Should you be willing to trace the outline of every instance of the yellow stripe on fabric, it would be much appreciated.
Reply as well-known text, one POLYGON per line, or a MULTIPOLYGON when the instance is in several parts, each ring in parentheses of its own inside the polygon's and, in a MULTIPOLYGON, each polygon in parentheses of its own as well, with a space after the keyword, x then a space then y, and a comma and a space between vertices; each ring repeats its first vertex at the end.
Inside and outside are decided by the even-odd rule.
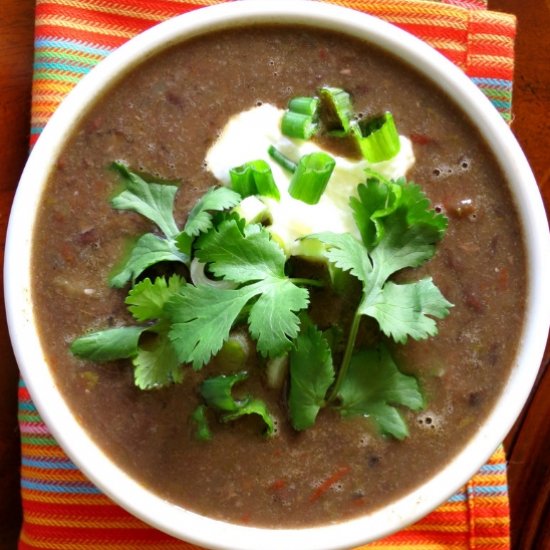
POLYGON ((149 10, 139 5, 139 12, 136 13, 137 5, 133 8, 129 8, 115 2, 89 2, 78 0, 57 0, 56 3, 60 6, 72 7, 80 9, 87 9, 95 12, 140 19, 154 21, 158 21, 166 17, 166 12, 159 10, 149 10))
MULTIPOLYGON (((448 21, 467 18, 467 10, 445 4, 441 4, 430 1, 426 1, 416 0, 412 2, 405 0, 399 0, 371 1, 365 0, 361 1, 337 0, 321 0, 327 3, 337 4, 343 6, 373 12, 378 18, 387 14, 402 13, 425 16, 432 16, 448 21)), ((427 21, 423 19, 424 25, 427 21)))
POLYGON ((22 453, 27 457, 54 458, 59 458, 66 459, 66 455, 63 450, 59 447, 36 447, 27 445, 23 445, 22 453))
POLYGON ((63 28, 69 28, 74 31, 80 31, 91 32, 103 35, 129 39, 133 37, 136 33, 119 26, 101 25, 102 26, 97 25, 80 23, 73 19, 61 16, 47 16, 37 18, 36 25, 42 25, 55 26, 63 28))
POLYGON ((484 43, 493 44, 512 49, 514 46, 514 40, 512 37, 494 34, 487 34, 477 33, 479 34, 472 33, 470 40, 470 44, 480 43, 484 43))
POLYGON ((482 517, 476 517, 476 525, 485 527, 506 526, 510 523, 509 516, 498 516, 492 515, 494 516, 482 517))
POLYGON ((29 501, 52 504, 60 504, 97 505, 112 505, 111 501, 104 495, 100 493, 94 494, 59 493, 48 493, 30 489, 22 488, 21 492, 24 500, 29 501))
POLYGON ((426 37, 425 41, 431 43, 429 44, 438 49, 450 51, 466 51, 463 43, 459 41, 447 38, 438 38, 426 37))
POLYGON ((37 59, 52 59, 69 60, 80 65, 94 65, 105 57, 104 55, 85 51, 78 51, 78 53, 71 53, 70 47, 64 48, 53 48, 50 46, 40 46, 35 49, 35 52, 37 59))
POLYGON ((38 481, 56 482, 54 481, 67 482, 88 482, 87 478, 78 470, 54 470, 55 466, 53 464, 52 468, 44 469, 40 471, 37 469, 29 469, 27 466, 22 468, 21 473, 26 480, 40 482, 38 481))
MULTIPOLYGON (((447 518, 441 518, 440 521, 444 521, 447 523, 430 523, 422 521, 422 522, 407 527, 407 531, 426 531, 446 533, 464 533, 468 532, 468 527, 465 522, 464 518, 457 520, 453 523, 448 522, 447 518)), ((464 511, 464 516, 466 515, 466 511, 464 511)))
POLYGON ((475 495, 475 502, 476 506, 485 506, 489 507, 499 505, 508 505, 508 496, 503 494, 498 496, 487 496, 475 495))
POLYGON ((436 16, 431 20, 421 16, 419 17, 407 15, 391 14, 386 15, 380 12, 376 14, 382 16, 392 23, 402 25, 413 25, 429 27, 438 27, 442 29, 466 30, 467 18, 448 18, 436 16))
MULTIPOLYGON (((466 506, 465 501, 461 501, 457 502, 447 502, 443 504, 437 508, 437 512, 442 514, 446 513, 454 513, 459 512, 465 510, 466 506)), ((458 491, 461 492, 463 491, 458 491)))
POLYGON ((481 547, 492 548, 494 549, 499 548, 508 548, 509 538, 500 536, 496 536, 492 537, 475 537, 475 548, 477 549, 481 547))

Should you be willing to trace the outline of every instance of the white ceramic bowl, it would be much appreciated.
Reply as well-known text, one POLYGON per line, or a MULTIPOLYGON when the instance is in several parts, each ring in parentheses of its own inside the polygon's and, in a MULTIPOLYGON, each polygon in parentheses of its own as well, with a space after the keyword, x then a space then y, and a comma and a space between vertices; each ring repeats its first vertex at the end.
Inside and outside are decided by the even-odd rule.
POLYGON ((333 5, 296 0, 266 0, 223 4, 194 11, 156 26, 121 47, 85 77, 54 114, 34 149, 20 181, 10 220, 5 255, 5 294, 10 334, 21 372, 39 412, 54 436, 70 457, 101 490, 129 511, 155 527, 182 539, 213 549, 266 550, 312 550, 346 548, 385 536, 419 519, 449 497, 477 471, 504 438, 523 407, 538 371, 550 323, 550 288, 548 284, 550 241, 547 221, 537 186, 527 162, 516 141, 496 110, 462 72, 425 44, 406 33, 375 18, 333 5), (30 257, 33 226, 40 198, 55 159, 67 137, 100 92, 145 59, 173 44, 197 34, 249 22, 278 22, 301 23, 335 30, 372 41, 413 66, 459 102, 479 128, 507 175, 520 212, 527 246, 528 282, 526 321, 516 362, 501 398, 477 434, 448 466, 423 485, 391 505, 367 516, 330 526, 295 530, 273 530, 239 526, 208 519, 169 503, 150 493, 123 472, 99 449, 76 421, 55 384, 43 353, 34 322, 31 289, 30 257))

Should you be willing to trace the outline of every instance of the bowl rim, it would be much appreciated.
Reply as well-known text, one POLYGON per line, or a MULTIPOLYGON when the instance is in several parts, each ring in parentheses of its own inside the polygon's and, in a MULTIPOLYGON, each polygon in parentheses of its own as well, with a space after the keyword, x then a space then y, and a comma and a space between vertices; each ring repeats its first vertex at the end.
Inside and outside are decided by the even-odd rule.
POLYGON ((246 0, 205 7, 165 21, 137 36, 113 52, 78 83, 52 116, 32 152, 20 180, 9 221, 5 251, 4 277, 5 301, 10 338, 21 373, 37 409, 54 437, 72 460, 99 489, 124 508, 147 523, 178 538, 213 549, 266 550, 285 548, 312 550, 348 548, 386 536, 418 520, 455 493, 488 459, 509 431, 527 399, 539 368, 550 324, 550 287, 544 284, 545 274, 550 273, 550 238, 545 211, 536 182, 526 159, 508 126, 481 91, 456 66, 419 39, 384 21, 350 8, 307 0, 246 0), (509 380, 493 410, 482 427, 446 468, 422 485, 392 504, 368 515, 331 525, 297 529, 269 529, 232 524, 208 518, 174 505, 150 493, 127 475, 102 452, 75 419, 52 378, 34 326, 31 296, 31 245, 34 221, 45 183, 64 142, 102 91, 110 88, 138 64, 176 43, 200 34, 260 21, 266 23, 295 23, 335 30, 372 41, 413 67, 450 96, 459 99, 497 157, 502 169, 508 176, 523 226, 528 269, 528 293, 524 327, 519 352, 509 380), (504 397, 514 395, 511 401, 504 397))

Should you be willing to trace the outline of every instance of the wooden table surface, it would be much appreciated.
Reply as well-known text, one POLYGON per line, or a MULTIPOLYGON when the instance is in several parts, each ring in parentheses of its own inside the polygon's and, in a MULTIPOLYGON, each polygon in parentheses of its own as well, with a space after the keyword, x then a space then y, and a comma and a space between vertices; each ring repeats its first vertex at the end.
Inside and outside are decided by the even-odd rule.
MULTIPOLYGON (((520 418, 506 440, 511 508, 512 550, 537 550, 550 549, 550 420, 550 349, 548 345, 537 384, 520 418)), ((518 18, 513 129, 530 162, 544 197, 546 209, 550 212, 550 54, 550 0, 489 0, 490 9, 514 13, 518 18)), ((28 151, 29 118, 32 66, 34 0, 1 0, 0 13, 0 195, 0 233, 3 243, 11 203, 28 151)), ((16 541, 21 519, 18 470, 20 458, 19 436, 16 415, 18 373, 9 341, 3 308, 0 324, 0 550, 16 548, 16 541)))

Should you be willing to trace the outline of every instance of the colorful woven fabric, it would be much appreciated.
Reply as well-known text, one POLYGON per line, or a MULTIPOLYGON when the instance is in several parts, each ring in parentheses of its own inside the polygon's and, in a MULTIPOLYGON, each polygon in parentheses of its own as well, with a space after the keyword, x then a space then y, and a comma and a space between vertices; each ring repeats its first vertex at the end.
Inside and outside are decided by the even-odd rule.
MULTIPOLYGON (((144 524, 113 503, 85 478, 59 447, 40 418, 22 381, 20 386, 19 413, 22 441, 22 488, 24 520, 19 547, 24 550, 46 549, 69 550, 197 549, 192 545, 172 538, 144 524)), ((36 11, 35 66, 33 90, 31 145, 35 142, 47 121, 62 99, 91 68, 129 38, 162 20, 203 6, 219 3, 223 0, 38 0, 36 11)), ((507 121, 511 119, 511 103, 515 22, 512 16, 486 11, 486 0, 444 0, 439 2, 422 0, 326 0, 370 13, 395 24, 416 35, 440 51, 466 72, 491 100, 507 121)), ((509 514, 504 450, 500 448, 466 486, 438 509, 414 525, 381 541, 360 548, 369 550, 386 549, 412 550, 481 549, 504 550, 509 548, 509 514)))

